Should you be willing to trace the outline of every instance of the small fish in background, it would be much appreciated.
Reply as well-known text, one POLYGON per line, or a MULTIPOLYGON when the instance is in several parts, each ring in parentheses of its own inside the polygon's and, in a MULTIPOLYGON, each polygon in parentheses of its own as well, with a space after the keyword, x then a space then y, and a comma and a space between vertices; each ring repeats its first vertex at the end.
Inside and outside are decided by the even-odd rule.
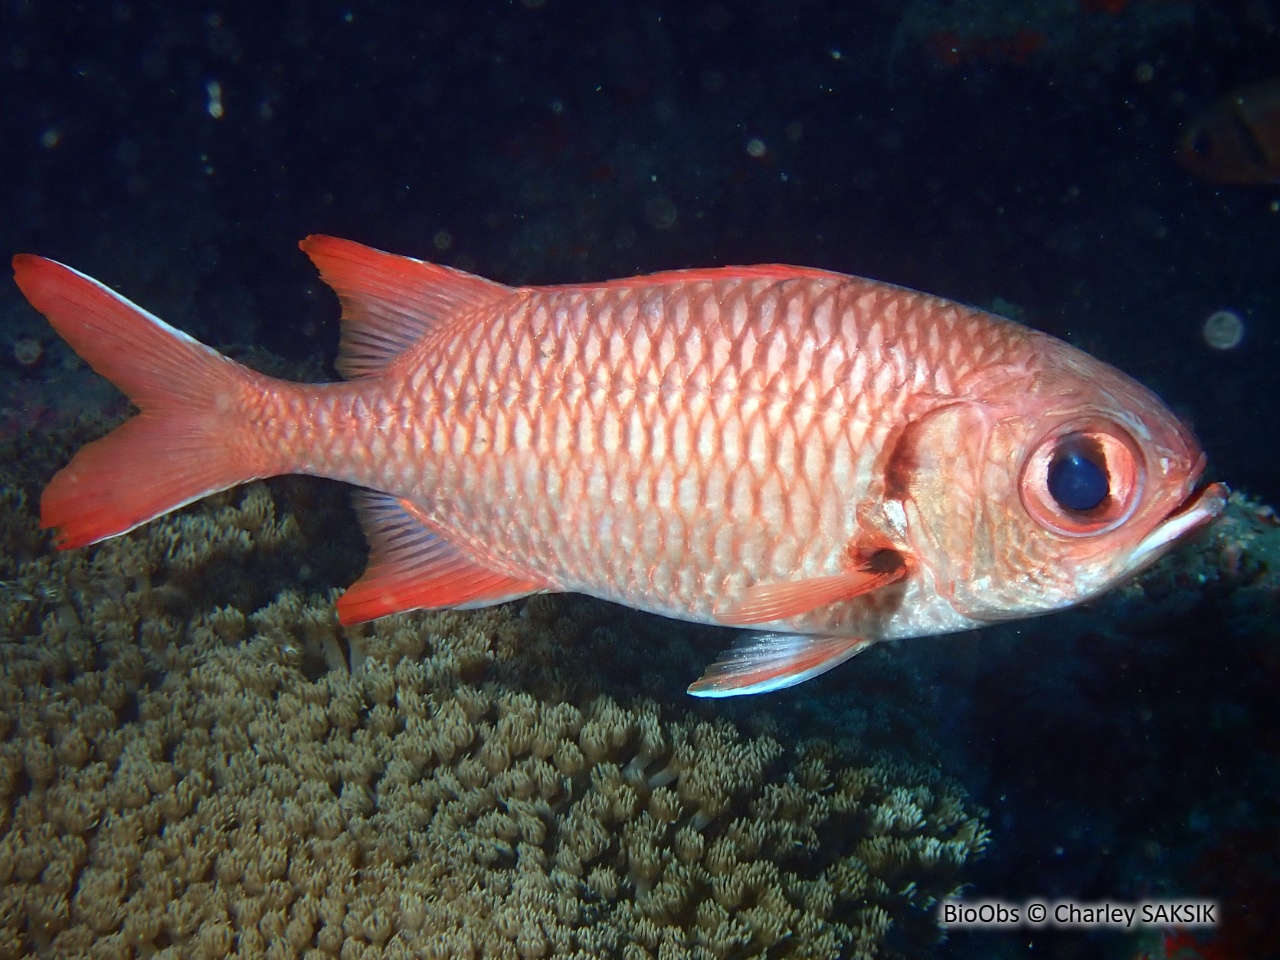
POLYGON ((338 384, 298 384, 264 376, 223 357, 72 268, 29 254, 13 259, 17 285, 76 351, 136 403, 141 413, 78 452, 43 491, 40 519, 65 549, 121 534, 199 498, 256 478, 297 472, 363 486, 357 505, 371 549, 368 570, 338 601, 339 620, 348 624, 413 609, 482 607, 539 592, 574 591, 681 619, 750 629, 689 691, 720 697, 779 690, 825 672, 878 640, 953 632, 1073 606, 1131 576, 1224 508, 1225 487, 1200 483, 1206 459, 1189 431, 1150 390, 1060 340, 988 313, 888 284, 818 270, 774 265, 679 271, 583 285, 512 288, 452 269, 317 235, 301 245, 343 304, 338 384))
POLYGON ((1197 176, 1218 183, 1253 185, 1280 183, 1280 77, 1243 86, 1220 99, 1214 106, 1185 125, 1176 152, 1178 163, 1197 176))

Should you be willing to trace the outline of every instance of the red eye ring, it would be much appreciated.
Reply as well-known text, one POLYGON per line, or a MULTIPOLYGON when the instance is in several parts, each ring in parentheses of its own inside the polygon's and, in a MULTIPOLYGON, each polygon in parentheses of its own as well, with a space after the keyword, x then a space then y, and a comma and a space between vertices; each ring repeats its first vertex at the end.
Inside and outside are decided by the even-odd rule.
POLYGON ((1096 536, 1111 531, 1129 519, 1139 503, 1145 478, 1144 462, 1138 445, 1128 432, 1112 421, 1096 419, 1086 419, 1066 422, 1055 427, 1037 442, 1023 464, 1019 476, 1019 492, 1023 506, 1035 521, 1051 532, 1071 538, 1096 536), (1061 506, 1050 492, 1048 481, 1050 467, 1060 450, 1067 447, 1088 449, 1106 476, 1108 493, 1097 506, 1087 510, 1072 510, 1061 506))

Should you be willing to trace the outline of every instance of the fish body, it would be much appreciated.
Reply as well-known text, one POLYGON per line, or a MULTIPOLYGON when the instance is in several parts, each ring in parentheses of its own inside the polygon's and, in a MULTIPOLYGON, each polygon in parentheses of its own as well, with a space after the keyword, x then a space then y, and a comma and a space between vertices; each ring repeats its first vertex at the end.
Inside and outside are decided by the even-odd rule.
POLYGON ((1200 177, 1214 182, 1247 185, 1280 183, 1280 77, 1241 87, 1224 96, 1211 108, 1188 123, 1183 130, 1175 156, 1183 167, 1200 177))
POLYGON ((990 314, 892 285, 805 268, 770 266, 681 271, 586 285, 515 288, 334 238, 310 237, 302 245, 344 304, 339 384, 294 384, 253 373, 180 333, 81 273, 39 257, 15 258, 18 285, 76 350, 137 403, 141 414, 81 451, 51 482, 42 499, 42 521, 69 548, 118 534, 201 496, 255 478, 294 472, 339 479, 363 488, 357 505, 372 548, 368 570, 338 601, 341 620, 354 623, 406 609, 482 606, 541 591, 576 591, 681 619, 753 628, 690 691, 713 697, 778 689, 821 673, 879 639, 944 633, 1067 607, 1095 595, 1158 557, 1175 539, 1222 510, 1223 487, 1197 488, 1205 460, 1189 431, 1145 387, 1061 341, 990 314))

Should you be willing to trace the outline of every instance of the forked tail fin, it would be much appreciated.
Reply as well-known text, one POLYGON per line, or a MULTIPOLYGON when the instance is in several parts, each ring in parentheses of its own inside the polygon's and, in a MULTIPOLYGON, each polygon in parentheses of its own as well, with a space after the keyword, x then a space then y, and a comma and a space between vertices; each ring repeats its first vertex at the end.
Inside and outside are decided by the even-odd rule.
POLYGON ((23 293, 79 355, 131 399, 141 412, 105 437, 83 447, 46 487, 41 500, 41 526, 57 530, 56 544, 63 549, 84 545, 129 531, 147 521, 207 495, 256 478, 286 471, 288 467, 256 440, 247 402, 264 395, 274 381, 251 371, 170 326, 89 277, 59 263, 31 255, 17 255, 13 261, 15 279, 23 293))

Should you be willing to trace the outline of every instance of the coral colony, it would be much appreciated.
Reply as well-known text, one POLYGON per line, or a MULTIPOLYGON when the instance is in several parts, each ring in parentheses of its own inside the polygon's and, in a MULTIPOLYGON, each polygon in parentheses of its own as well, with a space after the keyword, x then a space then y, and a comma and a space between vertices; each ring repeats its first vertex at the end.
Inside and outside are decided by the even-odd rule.
POLYGON ((437 957, 627 957, 875 956, 892 925, 932 940, 931 907, 959 890, 964 868, 986 846, 987 832, 961 789, 932 770, 855 757, 846 746, 818 740, 785 743, 636 697, 621 703, 559 672, 560 651, 582 632, 558 600, 546 597, 487 611, 392 617, 361 630, 338 627, 329 595, 282 592, 262 606, 249 599, 273 565, 310 552, 298 522, 259 484, 85 552, 51 555, 42 550, 30 504, 17 486, 4 488, 0 528, 6 542, 0 608, 6 636, 24 639, 0 647, 0 955, 157 952, 204 957, 272 949, 282 956, 437 957), (222 598, 210 595, 207 583, 239 579, 222 598))
MULTIPOLYGON (((545 596, 482 611, 400 615, 352 629, 336 623, 330 590, 297 593, 299 555, 324 568, 340 562, 328 536, 345 510, 342 495, 295 480, 249 485, 84 552, 49 553, 25 490, 52 465, 6 451, 7 483, 0 492, 0 627, 9 641, 0 645, 0 958, 44 954, 222 956, 230 951, 366 957, 885 957, 886 937, 924 949, 938 936, 934 908, 958 893, 989 840, 979 809, 934 767, 867 751, 857 740, 798 739, 777 725, 702 719, 684 708, 685 651, 679 638, 648 666, 642 695, 610 673, 624 621, 596 600, 545 596)), ((1234 618, 1267 617, 1269 559, 1280 555, 1274 513, 1235 496, 1227 515, 1193 551, 1122 591, 1116 607, 1186 608, 1186 583, 1240 585, 1234 618)), ((87 422, 47 444, 54 461, 101 424, 87 422)), ((1224 921, 1225 934, 1251 945, 1266 937, 1237 915, 1224 921)), ((667 629, 624 638, 643 647, 667 629)))

